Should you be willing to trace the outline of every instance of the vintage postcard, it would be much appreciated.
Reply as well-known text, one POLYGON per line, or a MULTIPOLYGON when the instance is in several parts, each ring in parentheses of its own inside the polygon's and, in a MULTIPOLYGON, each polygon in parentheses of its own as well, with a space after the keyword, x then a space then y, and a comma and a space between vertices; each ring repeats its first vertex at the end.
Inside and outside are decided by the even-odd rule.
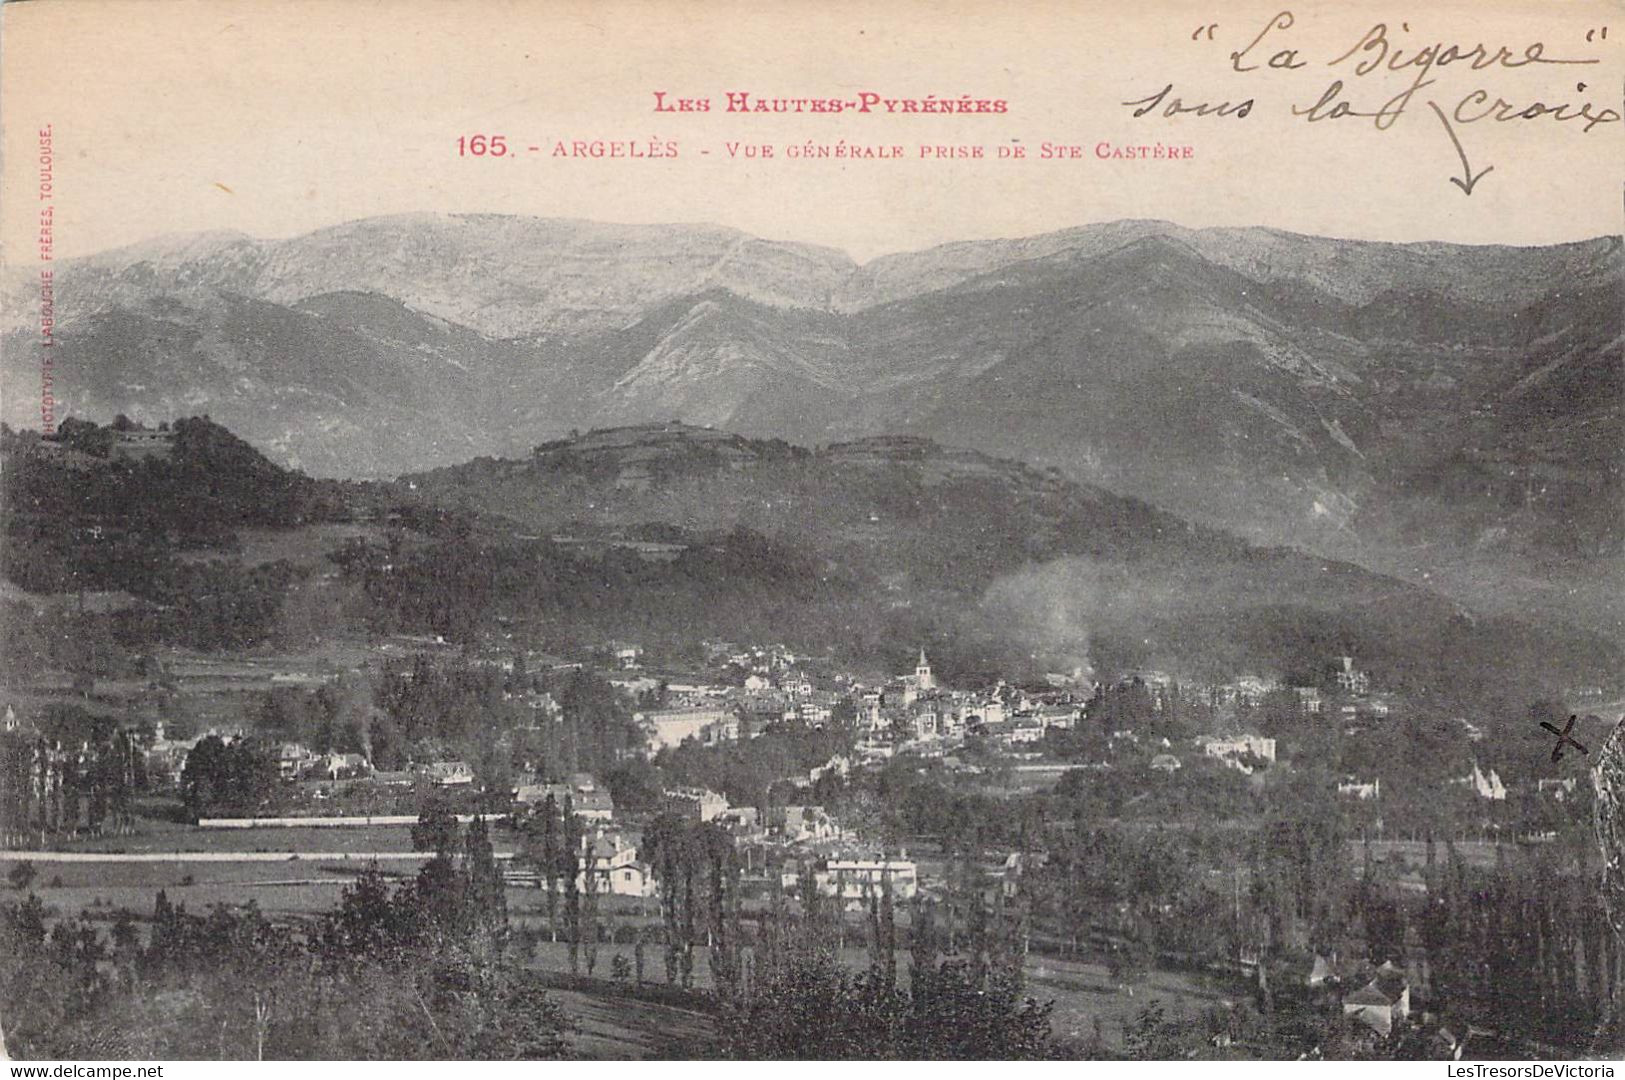
POLYGON ((189 1060, 884 1059, 1546 1063, 1526 1076, 1611 1076, 1625 1052, 1625 285, 1621 173, 1625 11, 1618 2, 922 0, 466 0, 37 0, 0 5, 4 201, 0 206, 0 1057, 147 1069, 189 1060))

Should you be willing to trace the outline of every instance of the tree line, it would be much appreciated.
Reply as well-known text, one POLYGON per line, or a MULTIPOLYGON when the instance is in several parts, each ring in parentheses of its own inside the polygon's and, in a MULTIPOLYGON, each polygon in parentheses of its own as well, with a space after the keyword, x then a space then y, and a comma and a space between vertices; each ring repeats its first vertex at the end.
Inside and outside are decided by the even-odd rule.
POLYGON ((477 820, 412 878, 393 887, 374 869, 346 889, 337 910, 303 923, 273 922, 252 904, 195 915, 160 892, 148 921, 121 911, 105 931, 87 918, 52 919, 35 895, 0 906, 0 1012, 10 1053, 20 1058, 534 1060, 563 1056, 569 1024, 538 978, 506 958, 507 920, 500 877, 483 820, 477 820))
POLYGON ((109 717, 93 717, 77 709, 58 709, 46 714, 43 733, 24 729, 0 733, 0 838, 9 846, 34 847, 65 836, 125 831, 131 827, 131 797, 144 782, 143 762, 130 734, 109 717))

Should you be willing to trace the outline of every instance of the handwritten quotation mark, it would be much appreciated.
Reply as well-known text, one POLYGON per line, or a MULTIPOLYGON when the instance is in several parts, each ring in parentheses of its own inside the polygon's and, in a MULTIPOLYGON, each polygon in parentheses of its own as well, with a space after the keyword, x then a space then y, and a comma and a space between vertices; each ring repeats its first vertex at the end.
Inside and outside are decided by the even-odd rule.
POLYGON ((1606 39, 1608 27, 1604 26, 1599 30, 1594 28, 1586 32, 1586 42, 1593 42, 1595 38, 1606 39))
POLYGON ((1200 40, 1205 34, 1206 40, 1210 41, 1214 40, 1214 33, 1218 26, 1217 22, 1203 26, 1198 26, 1191 36, 1191 40, 1195 41, 1200 40))

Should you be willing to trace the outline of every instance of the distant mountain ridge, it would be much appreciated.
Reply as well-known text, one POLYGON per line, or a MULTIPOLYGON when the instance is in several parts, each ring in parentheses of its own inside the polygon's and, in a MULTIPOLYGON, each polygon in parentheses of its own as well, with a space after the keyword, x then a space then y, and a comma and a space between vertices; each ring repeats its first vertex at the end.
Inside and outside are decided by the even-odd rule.
POLYGON ((109 302, 202 288, 230 291, 286 305, 329 292, 375 292, 499 339, 613 322, 614 315, 647 311, 671 299, 717 288, 773 306, 851 313, 945 289, 1011 264, 1096 258, 1150 237, 1170 238, 1204 259, 1259 281, 1306 280, 1347 302, 1366 303, 1384 291, 1428 287, 1459 299, 1499 303, 1560 280, 1579 289, 1618 279, 1619 239, 1611 237, 1544 248, 1346 241, 1260 228, 1191 229, 1156 220, 1132 220, 1085 226, 1020 239, 956 242, 858 263, 836 249, 759 238, 716 225, 611 225, 579 220, 498 215, 417 213, 361 219, 284 240, 264 240, 233 231, 166 236, 64 262, 64 276, 73 280, 60 305, 65 319, 88 313, 109 302))
MULTIPOLYGON (((280 461, 319 475, 388 476, 492 454, 514 457, 574 429, 675 419, 812 445, 885 433, 917 435, 1038 463, 1256 539, 1322 550, 1416 578, 1437 573, 1507 604, 1547 603, 1625 627, 1589 580, 1619 572, 1622 524, 1622 263, 1619 237, 1532 249, 1343 241, 1256 228, 1195 230, 1155 221, 1111 222, 1021 239, 957 243, 857 264, 842 253, 706 225, 632 226, 488 215, 418 215, 360 220, 283 241, 219 234, 163 239, 60 264, 56 394, 70 414, 149 417, 208 412, 280 461)), ((7 287, 3 411, 9 424, 31 425, 38 391, 25 287, 7 287)))

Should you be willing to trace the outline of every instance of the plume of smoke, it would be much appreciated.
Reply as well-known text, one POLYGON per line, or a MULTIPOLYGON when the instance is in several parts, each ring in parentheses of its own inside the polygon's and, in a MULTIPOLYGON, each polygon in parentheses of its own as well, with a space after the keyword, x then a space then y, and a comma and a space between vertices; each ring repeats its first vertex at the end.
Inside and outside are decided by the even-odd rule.
POLYGON ((1182 609, 1182 591, 1172 577, 1153 568, 1122 562, 1103 562, 1080 556, 1068 556, 1029 566, 996 579, 985 591, 978 610, 987 632, 998 635, 1053 670, 1080 671, 1085 678, 1094 678, 1092 642, 1102 634, 1138 636, 1182 609))

